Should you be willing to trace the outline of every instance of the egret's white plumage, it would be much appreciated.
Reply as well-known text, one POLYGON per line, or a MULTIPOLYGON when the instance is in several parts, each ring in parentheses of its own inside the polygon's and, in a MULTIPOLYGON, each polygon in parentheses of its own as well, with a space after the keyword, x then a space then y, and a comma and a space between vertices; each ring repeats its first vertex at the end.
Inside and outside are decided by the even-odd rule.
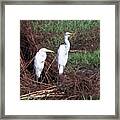
POLYGON ((41 48, 36 54, 35 56, 34 63, 35 73, 38 78, 39 78, 44 67, 44 63, 46 59, 47 55, 46 52, 54 52, 45 48, 41 48))
POLYGON ((58 50, 58 66, 59 74, 62 74, 65 66, 67 62, 68 57, 68 53, 70 49, 70 43, 68 39, 71 33, 67 32, 65 34, 65 44, 60 45, 59 49, 58 50))

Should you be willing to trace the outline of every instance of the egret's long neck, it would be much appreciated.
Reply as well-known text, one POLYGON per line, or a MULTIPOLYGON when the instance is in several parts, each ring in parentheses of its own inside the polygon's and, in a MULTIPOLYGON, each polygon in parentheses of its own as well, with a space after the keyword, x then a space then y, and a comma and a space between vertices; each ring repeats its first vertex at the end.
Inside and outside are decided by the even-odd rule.
POLYGON ((68 39, 68 36, 65 36, 65 43, 68 50, 70 49, 70 43, 68 39))

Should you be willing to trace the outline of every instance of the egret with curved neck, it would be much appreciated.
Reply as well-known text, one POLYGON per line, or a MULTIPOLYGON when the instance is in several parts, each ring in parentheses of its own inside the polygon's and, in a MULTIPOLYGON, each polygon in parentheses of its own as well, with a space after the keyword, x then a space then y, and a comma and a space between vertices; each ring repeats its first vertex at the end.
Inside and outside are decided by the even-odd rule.
POLYGON ((44 67, 44 64, 47 57, 47 54, 45 53, 50 52, 55 52, 53 51, 45 48, 41 48, 36 54, 35 56, 34 63, 35 73, 37 77, 37 81, 40 76, 44 67))
POLYGON ((70 32, 66 32, 64 36, 64 40, 65 44, 60 45, 59 49, 58 50, 58 65, 59 75, 64 73, 63 72, 63 71, 68 59, 68 53, 70 49, 70 43, 68 39, 70 37, 71 33, 70 32))

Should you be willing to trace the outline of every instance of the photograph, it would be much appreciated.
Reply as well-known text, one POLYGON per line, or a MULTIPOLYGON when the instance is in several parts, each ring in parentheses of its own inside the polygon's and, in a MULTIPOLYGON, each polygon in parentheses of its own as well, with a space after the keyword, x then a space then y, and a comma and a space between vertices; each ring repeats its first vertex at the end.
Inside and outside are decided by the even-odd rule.
POLYGON ((20 20, 20 100, 100 100, 100 20, 20 20))

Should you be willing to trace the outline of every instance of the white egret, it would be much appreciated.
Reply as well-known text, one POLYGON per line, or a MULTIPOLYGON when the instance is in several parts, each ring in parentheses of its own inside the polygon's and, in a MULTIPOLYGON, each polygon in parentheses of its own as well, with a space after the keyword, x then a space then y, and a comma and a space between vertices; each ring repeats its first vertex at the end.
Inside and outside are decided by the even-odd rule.
POLYGON ((68 59, 68 53, 70 49, 70 43, 68 39, 72 33, 68 32, 66 32, 64 36, 64 38, 65 44, 60 45, 59 49, 58 50, 58 65, 59 75, 63 73, 63 71, 68 59))
POLYGON ((37 77, 37 80, 39 78, 41 74, 44 67, 44 65, 47 55, 46 53, 49 52, 54 52, 54 51, 46 49, 47 48, 42 48, 36 53, 35 57, 34 62, 35 73, 37 77))

